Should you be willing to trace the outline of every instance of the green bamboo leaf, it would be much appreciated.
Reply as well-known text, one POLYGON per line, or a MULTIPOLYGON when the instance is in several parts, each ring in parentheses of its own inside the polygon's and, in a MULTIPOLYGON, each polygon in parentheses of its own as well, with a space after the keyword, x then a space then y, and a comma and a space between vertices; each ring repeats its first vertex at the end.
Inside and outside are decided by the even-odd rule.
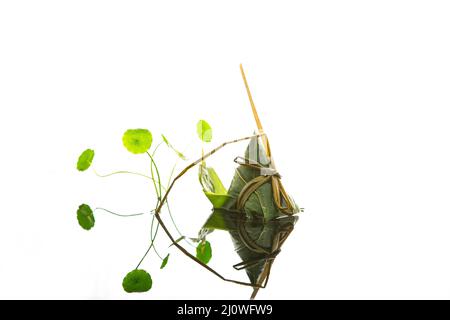
POLYGON ((163 140, 168 147, 174 151, 177 155, 177 156, 183 160, 187 160, 185 156, 179 151, 173 147, 173 146, 163 134, 161 135, 163 140))
POLYGON ((77 219, 79 224, 82 228, 86 230, 90 230, 95 224, 95 219, 93 213, 93 211, 88 204, 81 204, 78 209, 77 212, 77 219))
POLYGON ((140 269, 136 269, 128 273, 123 280, 122 285, 124 290, 129 293, 140 292, 146 292, 150 290, 152 286, 152 279, 149 273, 144 270, 140 269))
POLYGON ((205 264, 206 264, 211 260, 212 256, 212 251, 210 243, 208 241, 204 240, 205 241, 200 242, 196 249, 196 255, 197 259, 198 259, 205 264))
POLYGON ((78 159, 77 164, 77 169, 80 171, 84 171, 88 169, 91 165, 95 154, 94 150, 90 149, 86 149, 86 150, 82 152, 78 159))
POLYGON ((146 129, 128 129, 124 134, 122 140, 125 147, 128 151, 134 154, 139 154, 144 153, 151 147, 152 143, 152 135, 150 131, 146 129))
POLYGON ((203 188, 204 193, 213 205, 214 208, 221 208, 230 198, 224 186, 216 172, 212 167, 207 167, 203 164, 199 166, 199 180, 203 188))
POLYGON ((161 264, 160 269, 166 268, 164 267, 167 265, 170 254, 167 254, 167 255, 163 260, 161 264))
POLYGON ((204 120, 200 120, 197 124, 197 132, 198 136, 202 141, 207 142, 211 142, 212 138, 212 129, 210 125, 204 120))

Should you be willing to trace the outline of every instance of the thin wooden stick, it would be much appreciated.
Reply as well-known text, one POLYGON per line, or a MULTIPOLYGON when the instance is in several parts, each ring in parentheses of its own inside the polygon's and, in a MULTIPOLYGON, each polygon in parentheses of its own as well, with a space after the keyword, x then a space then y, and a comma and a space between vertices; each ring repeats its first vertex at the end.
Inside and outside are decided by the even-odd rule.
POLYGON ((174 246, 176 247, 184 254, 221 279, 225 281, 246 286, 250 286, 252 287, 263 288, 263 285, 255 285, 250 283, 238 281, 226 278, 212 268, 205 264, 190 253, 175 240, 170 232, 164 223, 160 215, 162 208, 167 200, 168 196, 174 185, 176 181, 182 177, 187 171, 194 167, 219 150, 227 145, 235 143, 242 141, 260 137, 264 135, 263 133, 262 133, 226 142, 220 145, 214 149, 207 153, 197 160, 193 162, 183 169, 174 179, 169 186, 164 196, 159 204, 155 210, 155 215, 157 219, 164 231, 171 241, 174 246))
MULTIPOLYGON (((264 132, 261 122, 254 103, 250 90, 245 74, 242 64, 240 64, 240 69, 250 103, 255 121, 258 129, 260 133, 264 132)), ((257 286, 254 286, 254 290, 252 294, 250 299, 254 299, 259 291, 259 287, 268 277, 272 263, 273 262, 266 262, 264 266, 263 271, 257 281, 257 286)), ((271 154, 268 139, 265 135, 262 139, 267 155, 270 160, 271 154)), ((273 161, 271 161, 271 165, 274 166, 273 161)))
MULTIPOLYGON (((246 77, 242 64, 240 64, 240 69, 243 80, 246 88, 247 94, 249 99, 253 114, 259 133, 263 133, 264 131, 258 114, 252 97, 248 83, 246 77)), ((263 136, 265 137, 262 137, 263 142, 266 152, 267 156, 270 158, 271 154, 267 136, 263 136)))

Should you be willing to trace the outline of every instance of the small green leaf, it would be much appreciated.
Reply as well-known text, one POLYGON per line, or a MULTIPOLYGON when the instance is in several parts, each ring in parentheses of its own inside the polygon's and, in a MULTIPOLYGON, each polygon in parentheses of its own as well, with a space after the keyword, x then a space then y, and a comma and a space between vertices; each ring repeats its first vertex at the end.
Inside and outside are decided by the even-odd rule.
POLYGON ((212 256, 212 251, 210 243, 208 241, 204 240, 205 241, 200 242, 196 249, 196 255, 197 259, 198 259, 205 264, 206 264, 211 260, 212 256))
POLYGON ((77 219, 79 224, 82 228, 86 230, 90 230, 94 225, 95 224, 95 220, 92 209, 91 209, 89 205, 85 204, 81 204, 78 209, 77 212, 77 219))
POLYGON ((129 293, 138 292, 146 292, 150 290, 152 286, 152 279, 149 273, 144 270, 140 269, 136 269, 128 273, 123 280, 122 285, 124 290, 129 293))
POLYGON ((182 159, 182 160, 186 160, 186 157, 179 151, 172 146, 166 137, 162 134, 162 138, 166 145, 176 153, 178 157, 182 159))
POLYGON ((80 171, 84 171, 88 169, 91 165, 95 154, 94 150, 90 149, 86 149, 79 157, 77 163, 77 169, 80 171))
POLYGON ((204 120, 200 120, 197 124, 197 132, 198 136, 202 141, 207 142, 211 142, 212 138, 212 129, 210 125, 204 120))
POLYGON ((151 132, 146 129, 128 129, 124 134, 122 140, 125 147, 128 151, 134 154, 139 154, 144 153, 151 147, 152 143, 152 136, 151 132))
POLYGON ((161 264, 160 269, 162 269, 167 265, 169 257, 170 254, 167 254, 167 255, 163 260, 161 264))
POLYGON ((166 144, 168 147, 170 144, 167 139, 162 133, 161 135, 163 140, 166 144))

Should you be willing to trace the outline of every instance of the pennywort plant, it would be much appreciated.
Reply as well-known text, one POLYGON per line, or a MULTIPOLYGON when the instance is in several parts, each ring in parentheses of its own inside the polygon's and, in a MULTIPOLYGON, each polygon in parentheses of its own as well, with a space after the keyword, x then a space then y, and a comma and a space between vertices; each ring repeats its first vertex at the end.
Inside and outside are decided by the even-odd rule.
MULTIPOLYGON (((128 218, 148 214, 152 215, 150 226, 150 241, 147 249, 135 267, 124 278, 122 284, 124 290, 129 293, 134 292, 144 292, 150 290, 152 286, 152 279, 149 272, 140 268, 141 264, 148 256, 152 250, 157 258, 161 260, 160 269, 164 269, 169 262, 170 253, 162 254, 156 249, 155 242, 162 226, 172 242, 170 247, 175 246, 183 252, 208 269, 207 265, 211 259, 213 250, 210 242, 206 240, 206 235, 201 235, 197 238, 187 237, 182 234, 173 217, 167 196, 174 183, 178 179, 189 169, 199 164, 199 178, 205 194, 212 203, 217 206, 226 200, 226 190, 217 175, 214 169, 206 167, 205 159, 216 151, 205 156, 202 147, 202 157, 185 168, 177 177, 173 177, 176 166, 176 162, 171 171, 169 179, 165 184, 161 179, 161 174, 155 157, 160 146, 164 145, 175 153, 177 157, 183 161, 187 160, 184 154, 176 149, 169 141, 165 135, 161 135, 161 142, 155 146, 153 142, 153 135, 149 130, 139 128, 126 130, 122 138, 123 145, 127 151, 137 156, 146 156, 149 161, 149 173, 142 173, 122 170, 106 174, 100 174, 93 170, 98 177, 104 178, 119 174, 137 175, 151 180, 156 201, 155 207, 148 213, 138 213, 124 214, 100 207, 91 208, 91 206, 85 203, 79 205, 77 212, 78 225, 85 230, 90 231, 95 225, 95 214, 101 211, 115 216, 128 218), (178 234, 178 238, 174 239, 160 218, 163 207, 167 212, 171 222, 178 234), (195 256, 191 255, 187 250, 180 246, 181 240, 195 248, 195 256)), ((81 172, 88 170, 94 161, 95 151, 91 149, 86 149, 79 156, 76 167, 81 172)), ((200 120, 197 124, 197 135, 204 144, 212 141, 212 128, 206 120, 200 120)), ((229 143, 238 142, 236 140, 221 145, 217 150, 229 143)))

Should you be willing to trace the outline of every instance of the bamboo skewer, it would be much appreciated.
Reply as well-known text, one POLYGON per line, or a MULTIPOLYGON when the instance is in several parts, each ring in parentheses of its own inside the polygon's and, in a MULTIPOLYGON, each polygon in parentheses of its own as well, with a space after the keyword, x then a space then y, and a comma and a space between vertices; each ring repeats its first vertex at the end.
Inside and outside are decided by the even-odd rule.
MULTIPOLYGON (((240 64, 240 69, 243 80, 246 88, 247 94, 249 99, 253 114, 258 130, 260 134, 264 133, 264 131, 258 114, 253 100, 247 80, 245 74, 242 64, 240 64)), ((265 136, 262 137, 263 144, 265 148, 267 156, 270 158, 271 156, 270 147, 268 142, 268 138, 265 136)))
MULTIPOLYGON (((293 214, 294 205, 284 188, 279 178, 272 180, 272 189, 273 187, 274 200, 280 210, 286 214, 293 214), (283 199, 286 204, 286 208, 283 204, 283 199)), ((264 133, 264 131, 258 114, 252 97, 242 64, 240 64, 240 69, 252 110, 255 121, 260 134, 264 133)), ((263 283, 267 283, 271 268, 274 260, 269 260, 264 265, 263 270, 258 279, 250 299, 254 299, 256 296, 263 283)), ((275 165, 271 153, 268 137, 264 134, 261 138, 266 151, 266 155, 270 161, 270 167, 275 170, 275 165)), ((288 236, 286 235, 282 241, 276 241, 273 246, 273 250, 279 250, 281 246, 288 236)))
MULTIPOLYGON (((258 114, 254 103, 248 83, 245 74, 242 64, 240 64, 240 69, 243 80, 246 88, 247 94, 249 99, 253 114, 259 133, 263 133, 264 131, 258 114)), ((263 271, 259 277, 257 281, 257 285, 261 286, 269 275, 271 266, 273 261, 267 261, 264 266, 263 271)), ((270 160, 270 156, 271 157, 269 144, 268 139, 265 134, 262 139, 267 155, 270 160)), ((254 287, 253 292, 250 299, 254 300, 259 290, 259 287, 254 287)))

